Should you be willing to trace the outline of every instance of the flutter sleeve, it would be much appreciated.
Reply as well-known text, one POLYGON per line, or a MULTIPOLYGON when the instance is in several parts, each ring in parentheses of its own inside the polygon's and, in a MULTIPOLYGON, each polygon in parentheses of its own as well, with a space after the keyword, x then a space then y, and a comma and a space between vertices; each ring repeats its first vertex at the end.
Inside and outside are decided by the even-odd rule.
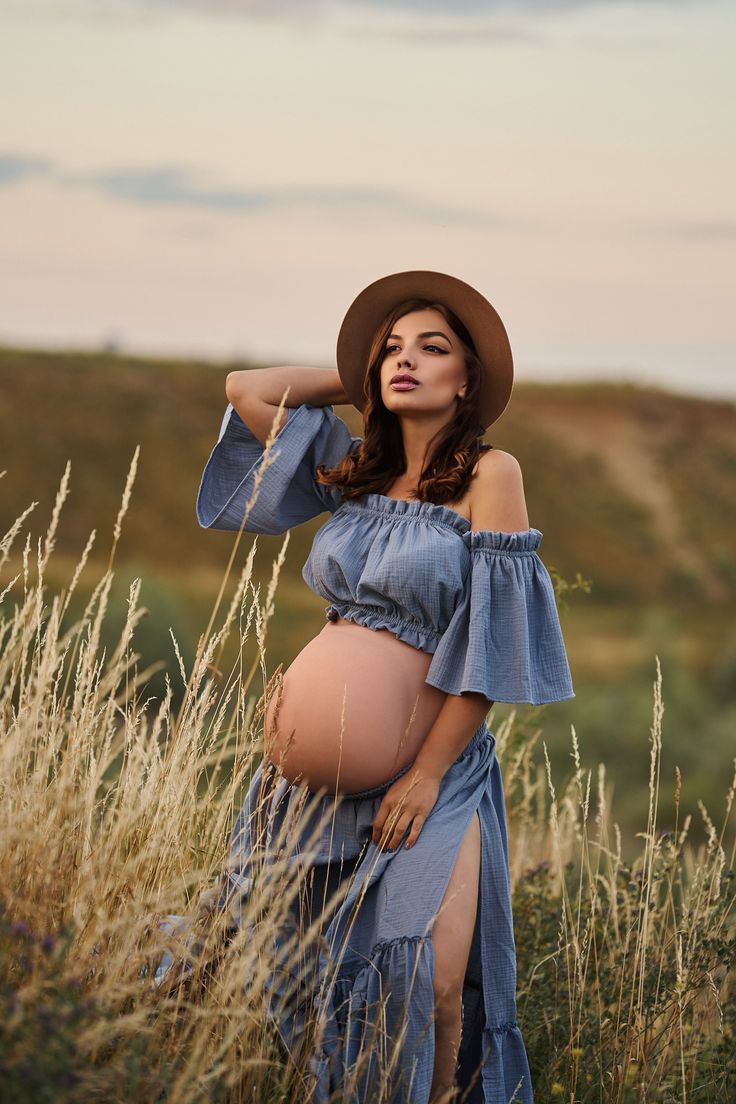
POLYGON ((434 653, 426 678, 429 684, 455 696, 467 691, 481 692, 489 701, 541 704, 575 697, 550 574, 537 552, 543 534, 539 530, 533 528, 516 532, 469 530, 462 536, 470 552, 470 569, 462 595, 434 653))
POLYGON ((244 531, 277 535, 326 511, 334 512, 341 500, 340 489, 319 484, 313 475, 319 463, 329 467, 338 463, 362 438, 353 438, 347 426, 334 412, 330 405, 314 406, 307 404, 287 408, 287 420, 274 440, 269 459, 245 525, 243 521, 247 505, 253 495, 256 475, 260 469, 265 450, 229 402, 224 415, 218 439, 205 465, 196 500, 197 520, 203 528, 238 531, 242 526, 244 531))

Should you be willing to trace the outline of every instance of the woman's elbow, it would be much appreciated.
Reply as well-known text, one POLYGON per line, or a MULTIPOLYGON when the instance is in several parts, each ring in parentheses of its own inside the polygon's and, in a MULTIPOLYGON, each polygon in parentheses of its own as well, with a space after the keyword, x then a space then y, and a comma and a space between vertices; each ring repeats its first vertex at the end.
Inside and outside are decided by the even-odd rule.
POLYGON ((252 376, 254 370, 235 370, 227 373, 225 384, 225 393, 228 401, 234 405, 238 398, 243 395, 244 391, 248 385, 247 377, 252 376))

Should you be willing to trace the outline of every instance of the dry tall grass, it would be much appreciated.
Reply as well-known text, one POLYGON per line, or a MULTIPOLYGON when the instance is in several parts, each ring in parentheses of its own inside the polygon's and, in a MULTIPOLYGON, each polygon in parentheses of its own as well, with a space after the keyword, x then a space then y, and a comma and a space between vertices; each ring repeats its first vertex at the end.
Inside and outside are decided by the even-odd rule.
MULTIPOLYGON (((320 914, 309 931, 297 932, 287 960, 276 962, 274 937, 304 888, 306 873, 275 862, 264 866, 241 901, 217 907, 231 826, 262 748, 259 729, 266 702, 280 678, 268 676, 265 660, 267 630, 289 539, 287 532, 264 600, 251 582, 256 540, 252 543, 221 625, 214 628, 239 538, 189 676, 174 643, 186 695, 178 716, 172 716, 170 691, 158 704, 139 697, 150 671, 138 671, 132 636, 144 610, 138 606, 140 579, 130 587, 127 621, 113 655, 100 654, 100 635, 113 577, 112 564, 135 473, 135 455, 115 529, 109 564, 78 622, 64 622, 95 537, 93 532, 67 590, 49 596, 44 578, 69 480, 67 465, 44 543, 12 556, 31 506, 0 541, 0 1081, 3 1099, 17 1101, 245 1101, 308 1100, 308 1057, 319 1044, 320 1026, 304 1003, 303 1050, 290 1055, 280 1034, 280 983, 309 975, 309 949, 319 945, 320 914), (193 917, 187 944, 156 921, 167 914, 193 917), (167 947, 173 956, 171 969, 157 983, 155 971, 167 947), (236 636, 236 662, 222 673, 226 642, 236 636), (252 689, 260 667, 266 693, 252 689)), ((734 838, 729 823, 736 786, 731 781, 720 830, 703 807, 708 846, 696 852, 687 840, 690 813, 668 833, 658 832, 657 809, 663 705, 658 667, 651 734, 650 803, 638 858, 627 867, 608 799, 604 767, 600 764, 591 825, 591 772, 582 767, 575 731, 572 736, 575 771, 563 794, 557 794, 544 745, 544 766, 533 757, 541 732, 527 731, 515 712, 494 731, 503 768, 509 817, 519 969, 519 1011, 539 1101, 733 1101, 736 1097, 734 1054, 734 838)), ((334 1099, 351 1099, 349 1082, 334 1099)))

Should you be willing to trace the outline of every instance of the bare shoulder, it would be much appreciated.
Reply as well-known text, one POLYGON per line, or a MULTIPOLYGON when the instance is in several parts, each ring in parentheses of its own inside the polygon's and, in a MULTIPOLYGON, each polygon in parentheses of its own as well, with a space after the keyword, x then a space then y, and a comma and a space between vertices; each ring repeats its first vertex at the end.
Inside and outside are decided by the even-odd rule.
POLYGON ((516 457, 508 452, 494 447, 480 455, 475 469, 479 479, 483 479, 503 477, 510 477, 515 473, 520 477, 522 473, 520 464, 516 457))
POLYGON ((494 448, 482 454, 479 458, 470 487, 470 511, 472 528, 479 529, 517 531, 529 528, 521 465, 514 454, 494 448))

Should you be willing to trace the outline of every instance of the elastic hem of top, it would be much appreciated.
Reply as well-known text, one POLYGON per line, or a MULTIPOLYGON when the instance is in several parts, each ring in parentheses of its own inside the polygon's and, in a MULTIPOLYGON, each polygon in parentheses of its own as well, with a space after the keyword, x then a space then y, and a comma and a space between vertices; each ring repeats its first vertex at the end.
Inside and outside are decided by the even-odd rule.
POLYGON ((333 622, 340 617, 344 620, 353 622, 373 630, 386 629, 391 632, 404 642, 417 649, 433 654, 442 636, 440 632, 428 628, 420 622, 388 611, 384 608, 363 603, 334 602, 325 608, 326 619, 333 622))
MULTIPOLYGON (((409 764, 400 770, 387 781, 371 788, 357 792, 343 793, 339 795, 342 800, 357 800, 382 795, 396 781, 401 777, 412 767, 413 763, 409 764)), ((489 736, 490 732, 485 719, 480 725, 462 751, 453 762, 453 766, 458 763, 475 748, 489 736)))

